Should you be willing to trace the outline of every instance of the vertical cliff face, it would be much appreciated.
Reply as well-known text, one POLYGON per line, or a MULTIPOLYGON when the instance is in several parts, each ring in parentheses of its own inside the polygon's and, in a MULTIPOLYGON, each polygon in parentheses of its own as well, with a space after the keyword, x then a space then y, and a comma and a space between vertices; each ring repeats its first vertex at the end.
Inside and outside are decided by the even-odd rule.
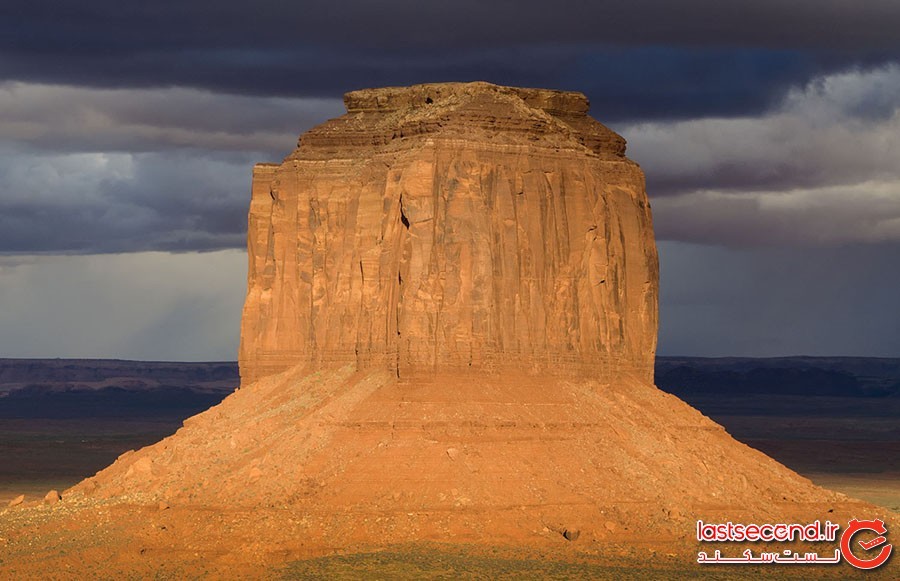
POLYGON ((383 364, 400 373, 445 368, 521 368, 553 373, 612 374, 625 371, 650 381, 656 341, 658 266, 642 170, 624 156, 625 140, 587 115, 588 101, 579 93, 501 87, 481 82, 357 91, 344 96, 348 113, 304 133, 296 150, 279 165, 261 164, 254 168, 248 240, 250 266, 248 294, 243 315, 240 360, 243 381, 252 381, 303 362, 355 362, 361 367, 383 364))

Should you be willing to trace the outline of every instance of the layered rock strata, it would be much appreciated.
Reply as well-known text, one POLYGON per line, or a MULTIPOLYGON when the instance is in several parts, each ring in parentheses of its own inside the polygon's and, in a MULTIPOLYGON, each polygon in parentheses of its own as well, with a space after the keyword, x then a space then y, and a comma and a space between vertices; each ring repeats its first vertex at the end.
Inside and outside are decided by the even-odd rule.
POLYGON ((453 83, 358 91, 345 95, 347 113, 302 135, 297 148, 280 165, 262 164, 254 168, 248 239, 250 267, 248 293, 243 315, 240 366, 245 384, 304 362, 387 366, 399 373, 446 368, 496 369, 508 365, 549 373, 587 372, 596 377, 627 371, 650 382, 656 341, 658 269, 649 208, 641 168, 624 156, 626 140, 587 115, 588 101, 581 93, 501 87, 485 83, 453 83))

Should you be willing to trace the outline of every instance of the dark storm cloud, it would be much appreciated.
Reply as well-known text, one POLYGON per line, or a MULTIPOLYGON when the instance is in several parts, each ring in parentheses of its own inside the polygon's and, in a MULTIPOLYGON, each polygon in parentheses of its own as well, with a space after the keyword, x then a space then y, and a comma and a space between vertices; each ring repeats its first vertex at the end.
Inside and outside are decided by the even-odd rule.
POLYGON ((111 88, 185 86, 238 94, 336 98, 351 89, 455 80, 483 80, 515 86, 544 86, 585 92, 591 100, 593 114, 604 120, 670 118, 687 118, 699 115, 757 114, 782 97, 794 84, 803 84, 817 76, 851 67, 871 68, 896 59, 896 55, 721 47, 705 49, 666 46, 652 47, 625 47, 582 45, 535 45, 476 50, 464 45, 452 48, 403 51, 313 47, 267 51, 252 50, 174 51, 128 54, 32 54, 11 58, 0 54, 0 78, 43 83, 58 83, 111 88))
POLYGON ((628 2, 601 0, 558 0, 551 4, 541 0, 457 0, 453 3, 416 0, 349 1, 331 0, 237 2, 233 0, 163 1, 148 3, 123 3, 116 0, 96 0, 74 3, 57 0, 35 0, 7 5, 2 11, 4 46, 27 52, 77 51, 87 53, 132 50, 265 47, 276 48, 293 45, 300 39, 313 44, 386 48, 449 46, 492 46, 542 42, 560 43, 599 42, 622 44, 679 44, 697 46, 713 44, 838 48, 895 49, 900 43, 896 34, 900 20, 900 7, 892 0, 849 2, 845 0, 762 0, 726 2, 715 0, 632 0, 628 2))
MULTIPOLYGON (((243 247, 251 165, 258 161, 278 161, 293 148, 298 134, 317 122, 339 114, 343 108, 339 99, 236 96, 191 89, 99 89, 7 82, 0 91, 0 253, 52 252, 91 253, 149 250, 207 250, 243 247)), ((862 242, 877 243, 900 240, 900 67, 893 65, 870 71, 856 70, 818 78, 804 86, 795 86, 765 113, 755 116, 612 124, 629 138, 629 155, 644 166, 654 210, 657 235, 662 239, 744 247, 770 245, 827 245, 862 242), (878 103, 878 114, 859 115, 871 103, 878 103)))
POLYGON ((776 107, 757 117, 705 118, 674 122, 637 123, 623 128, 630 139, 630 155, 644 166, 653 205, 658 238, 733 246, 797 246, 895 242, 900 240, 900 66, 893 65, 872 71, 852 71, 822 77, 803 87, 795 87, 776 107))
POLYGON ((344 109, 339 100, 229 96, 190 89, 89 89, 63 86, 10 83, 0 86, 0 253, 100 253, 157 250, 182 251, 244 247, 250 173, 253 162, 281 160, 294 146, 299 133, 344 109))
POLYGON ((302 130, 341 112, 340 92, 358 87, 460 79, 581 90, 591 97, 593 115, 628 137, 630 155, 645 166, 660 233, 670 239, 744 245, 894 239, 893 205, 873 230, 870 213, 847 211, 836 185, 865 204, 879 196, 896 197, 900 78, 895 62, 900 58, 900 4, 889 2, 800 1, 718 2, 713 0, 613 2, 562 1, 551 8, 544 2, 315 2, 295 3, 177 2, 125 3, 97 0, 75 3, 38 1, 0 6, 0 144, 7 152, 0 165, 0 252, 113 252, 145 249, 200 250, 242 246, 249 170, 253 161, 276 161, 289 152, 302 130), (818 234, 808 224, 842 226, 840 236, 818 234), (799 190, 789 203, 773 203, 780 191, 799 190), (798 227, 812 207, 814 220, 798 227))
POLYGON ((259 155, 271 155, 270 161, 280 159, 293 147, 300 132, 328 118, 340 115, 345 110, 340 99, 293 99, 239 96, 182 88, 158 89, 92 89, 79 87, 12 82, 0 85, 0 139, 46 152, 131 152, 156 151, 184 147, 214 151, 268 152, 259 155))
POLYGON ((134 154, 28 154, 6 151, 0 159, 0 178, 4 180, 5 195, 0 196, 0 249, 6 253, 98 253, 161 250, 175 251, 238 248, 245 245, 246 213, 251 160, 244 154, 210 156, 186 150, 175 150, 170 152, 134 154))
POLYGON ((848 2, 837 0, 723 2, 716 0, 600 2, 581 0, 542 1, 372 2, 174 2, 128 3, 97 0, 77 3, 40 1, 7 5, 0 13, 0 79, 110 87, 189 86, 244 94, 334 97, 351 88, 449 80, 487 80, 504 84, 549 86, 587 91, 601 119, 683 118, 701 114, 735 114, 759 112, 794 84, 849 66, 876 66, 896 59, 900 53, 900 5, 893 1, 848 2))
POLYGON ((661 240, 675 240, 736 247, 793 247, 814 246, 833 247, 844 244, 863 243, 895 243, 900 241, 900 181, 890 182, 865 182, 848 186, 836 186, 811 190, 794 190, 790 192, 749 192, 741 194, 721 194, 703 192, 656 200, 653 205, 657 238, 661 240))
POLYGON ((900 66, 893 65, 870 71, 851 71, 818 78, 807 85, 793 88, 784 99, 763 114, 730 118, 701 118, 676 122, 623 124, 619 129, 630 138, 629 155, 644 165, 648 175, 648 185, 655 196, 670 196, 705 190, 724 192, 771 191, 854 184, 874 180, 900 180, 900 66))

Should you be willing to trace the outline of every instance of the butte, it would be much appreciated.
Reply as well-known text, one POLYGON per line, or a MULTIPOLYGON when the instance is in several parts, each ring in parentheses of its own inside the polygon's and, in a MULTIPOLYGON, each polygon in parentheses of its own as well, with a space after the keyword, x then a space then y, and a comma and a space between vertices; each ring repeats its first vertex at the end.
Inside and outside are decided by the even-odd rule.
MULTIPOLYGON (((417 542, 514 547, 562 555, 649 554, 647 547, 679 554, 690 549, 697 519, 743 522, 812 522, 849 503, 730 437, 722 427, 652 384, 658 316, 658 262, 643 172, 625 156, 626 140, 588 115, 589 101, 580 93, 504 87, 485 83, 450 83, 356 91, 345 95, 346 114, 308 131, 282 163, 254 167, 248 231, 249 277, 241 331, 239 390, 156 445, 123 455, 113 465, 65 492, 62 504, 94 503, 142 524, 115 529, 127 545, 146 549, 127 566, 173 553, 186 566, 244 573, 307 556, 417 542)), ((116 558, 97 545, 93 559, 116 558)))

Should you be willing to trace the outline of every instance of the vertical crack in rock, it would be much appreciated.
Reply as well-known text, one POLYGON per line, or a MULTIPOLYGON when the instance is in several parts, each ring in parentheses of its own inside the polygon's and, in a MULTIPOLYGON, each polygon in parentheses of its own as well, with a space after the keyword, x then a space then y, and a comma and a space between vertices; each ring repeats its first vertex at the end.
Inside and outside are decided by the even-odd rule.
POLYGON ((401 256, 399 266, 397 270, 398 302, 396 309, 396 320, 395 322, 398 345, 396 350, 395 367, 396 375, 399 379, 401 371, 400 350, 399 346, 402 344, 402 320, 404 289, 404 266, 409 264, 409 260, 408 251, 410 242, 409 238, 410 222, 406 214, 402 193, 399 200, 400 220, 404 228, 401 232, 401 256))

